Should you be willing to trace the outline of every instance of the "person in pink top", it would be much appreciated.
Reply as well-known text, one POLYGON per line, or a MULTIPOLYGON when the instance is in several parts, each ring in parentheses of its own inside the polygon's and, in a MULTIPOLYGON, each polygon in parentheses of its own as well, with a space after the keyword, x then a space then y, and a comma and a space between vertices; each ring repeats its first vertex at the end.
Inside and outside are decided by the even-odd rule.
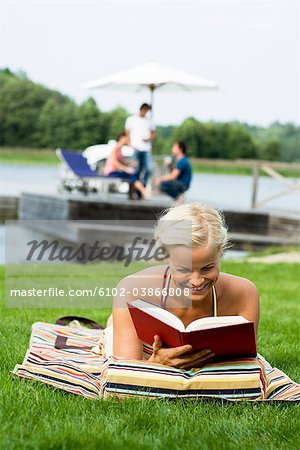
POLYGON ((129 182, 130 188, 130 198, 134 199, 134 191, 139 191, 139 192, 143 199, 147 197, 146 189, 143 184, 139 180, 139 175, 134 167, 126 162, 123 155, 121 150, 123 146, 129 144, 129 138, 125 131, 119 135, 117 143, 113 150, 111 154, 107 159, 104 167, 103 174, 106 176, 111 177, 120 178, 129 182))

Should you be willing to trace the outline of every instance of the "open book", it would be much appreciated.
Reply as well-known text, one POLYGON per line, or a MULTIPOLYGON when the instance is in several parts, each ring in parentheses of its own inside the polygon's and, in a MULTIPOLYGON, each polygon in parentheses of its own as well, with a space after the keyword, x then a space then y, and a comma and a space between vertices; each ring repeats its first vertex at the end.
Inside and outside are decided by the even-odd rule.
POLYGON ((175 347, 187 344, 191 344, 194 350, 198 350, 208 348, 218 357, 255 357, 257 352, 254 327, 254 323, 241 316, 230 316, 208 317, 195 320, 185 327, 182 321, 174 314, 158 306, 144 300, 141 299, 128 302, 129 310, 138 335, 139 339, 152 346, 154 339, 154 335, 159 335, 165 346, 170 347, 175 347))

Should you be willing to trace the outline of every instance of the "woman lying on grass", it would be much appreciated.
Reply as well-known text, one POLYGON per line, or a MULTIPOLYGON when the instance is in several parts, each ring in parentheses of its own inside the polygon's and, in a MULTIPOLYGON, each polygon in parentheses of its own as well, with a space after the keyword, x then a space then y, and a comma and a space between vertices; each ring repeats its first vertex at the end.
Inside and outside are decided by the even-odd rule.
MULTIPOLYGON (((126 293, 126 297, 118 295, 114 298, 113 317, 113 326, 108 327, 105 342, 106 354, 141 360, 143 356, 143 343, 139 340, 126 303, 137 298, 143 298, 176 314, 186 326, 195 319, 213 316, 242 316, 254 323, 257 337, 259 314, 259 299, 257 289, 253 283, 243 278, 220 272, 220 264, 223 251, 228 245, 227 232, 221 215, 213 208, 198 204, 188 204, 171 208, 158 222, 156 228, 156 236, 159 246, 164 248, 168 256, 168 264, 153 266, 125 278, 117 285, 118 292, 126 293), (112 330, 113 328, 113 347, 111 347, 112 330), (185 294, 188 287, 188 298, 185 294)), ((148 361, 183 369, 201 366, 211 361, 214 355, 209 348, 193 352, 190 344, 174 348, 164 348, 159 336, 154 336, 153 352, 148 361)))

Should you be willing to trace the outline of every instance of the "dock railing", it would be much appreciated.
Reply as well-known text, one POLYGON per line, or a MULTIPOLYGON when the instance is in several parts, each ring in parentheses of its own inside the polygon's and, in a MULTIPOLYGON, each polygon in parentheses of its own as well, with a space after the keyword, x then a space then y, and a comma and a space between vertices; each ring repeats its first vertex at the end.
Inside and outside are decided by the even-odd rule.
POLYGON ((284 176, 277 171, 268 163, 257 162, 253 168, 253 173, 252 196, 251 207, 256 208, 260 207, 264 205, 268 202, 275 199, 291 193, 295 193, 300 195, 300 184, 292 181, 287 177, 284 176), (261 171, 264 172, 282 184, 287 187, 283 190, 270 196, 265 197, 264 200, 257 201, 259 176, 261 171))

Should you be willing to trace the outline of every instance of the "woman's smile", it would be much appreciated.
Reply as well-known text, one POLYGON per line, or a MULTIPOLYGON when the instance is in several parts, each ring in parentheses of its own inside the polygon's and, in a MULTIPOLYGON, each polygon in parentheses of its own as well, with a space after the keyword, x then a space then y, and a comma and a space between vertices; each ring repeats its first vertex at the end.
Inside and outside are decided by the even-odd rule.
POLYGON ((208 291, 211 286, 212 282, 210 280, 206 280, 198 287, 193 286, 191 289, 192 296, 193 295, 198 295, 202 294, 207 291, 208 291))

